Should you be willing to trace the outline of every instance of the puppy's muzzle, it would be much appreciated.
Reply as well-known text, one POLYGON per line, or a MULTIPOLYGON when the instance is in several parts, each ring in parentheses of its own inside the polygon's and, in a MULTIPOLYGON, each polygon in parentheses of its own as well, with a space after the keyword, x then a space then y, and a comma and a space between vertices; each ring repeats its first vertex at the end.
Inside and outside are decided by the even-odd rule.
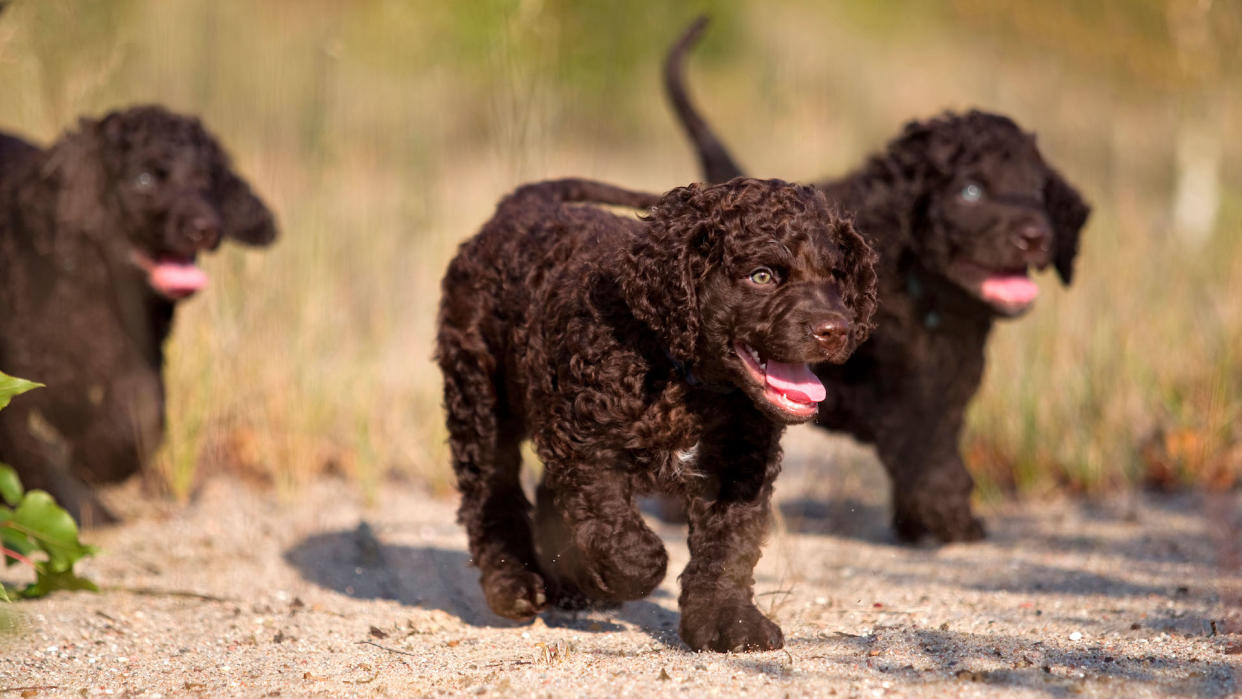
POLYGON ((852 325, 848 317, 840 313, 834 312, 820 316, 811 322, 811 333, 824 352, 835 357, 844 351, 848 344, 852 330, 852 325))

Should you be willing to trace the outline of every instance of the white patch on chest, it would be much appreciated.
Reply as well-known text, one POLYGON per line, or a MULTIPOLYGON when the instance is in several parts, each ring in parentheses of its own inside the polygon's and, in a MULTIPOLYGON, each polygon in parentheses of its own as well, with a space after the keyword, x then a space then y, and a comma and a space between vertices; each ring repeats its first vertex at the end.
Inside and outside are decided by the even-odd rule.
POLYGON ((679 472, 683 469, 692 469, 696 466, 700 444, 696 441, 693 445, 686 449, 677 450, 673 455, 675 460, 674 469, 679 472))

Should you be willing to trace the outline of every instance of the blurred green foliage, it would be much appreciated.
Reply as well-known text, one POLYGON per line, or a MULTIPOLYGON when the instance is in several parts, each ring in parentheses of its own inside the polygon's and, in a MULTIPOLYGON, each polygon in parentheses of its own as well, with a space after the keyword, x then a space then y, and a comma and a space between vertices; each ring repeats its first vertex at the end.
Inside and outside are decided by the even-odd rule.
MULTIPOLYGON (((79 542, 77 525, 69 514, 55 503, 49 494, 41 490, 25 491, 14 468, 0 462, 0 549, 6 568, 19 563, 27 565, 35 576, 35 581, 19 588, 4 584, 0 589, 0 599, 10 602, 9 591, 26 598, 42 597, 56 590, 98 590, 94 583, 75 574, 73 568, 80 559, 95 554, 97 549, 79 542)), ((0 409, 6 408, 12 398, 42 385, 14 377, 0 372, 0 409)), ((11 618, 0 612, 0 634, 11 624, 11 618)))

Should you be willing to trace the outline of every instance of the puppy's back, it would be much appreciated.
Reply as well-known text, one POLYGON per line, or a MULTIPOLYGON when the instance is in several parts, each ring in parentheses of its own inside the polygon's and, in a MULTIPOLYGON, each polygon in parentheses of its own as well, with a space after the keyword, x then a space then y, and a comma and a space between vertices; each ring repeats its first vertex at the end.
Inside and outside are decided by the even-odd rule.
POLYGON ((28 142, 9 133, 0 132, 0 187, 10 177, 20 171, 42 152, 39 148, 28 142))

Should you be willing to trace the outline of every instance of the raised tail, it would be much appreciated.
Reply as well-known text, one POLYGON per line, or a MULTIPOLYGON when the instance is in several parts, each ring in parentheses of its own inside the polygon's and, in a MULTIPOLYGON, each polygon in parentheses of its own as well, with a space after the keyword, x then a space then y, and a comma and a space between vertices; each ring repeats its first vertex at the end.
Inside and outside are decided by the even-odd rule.
POLYGON ((512 201, 535 199, 555 203, 570 203, 579 202, 621 206, 640 209, 650 208, 660 199, 660 194, 631 190, 593 180, 574 178, 549 180, 521 186, 506 199, 512 201))
POLYGON ((698 41, 709 22, 708 16, 701 16, 694 20, 667 52, 664 64, 664 84, 667 96, 680 122, 696 149, 704 176, 709 183, 721 183, 744 174, 691 102, 684 84, 683 67, 685 55, 698 41))

